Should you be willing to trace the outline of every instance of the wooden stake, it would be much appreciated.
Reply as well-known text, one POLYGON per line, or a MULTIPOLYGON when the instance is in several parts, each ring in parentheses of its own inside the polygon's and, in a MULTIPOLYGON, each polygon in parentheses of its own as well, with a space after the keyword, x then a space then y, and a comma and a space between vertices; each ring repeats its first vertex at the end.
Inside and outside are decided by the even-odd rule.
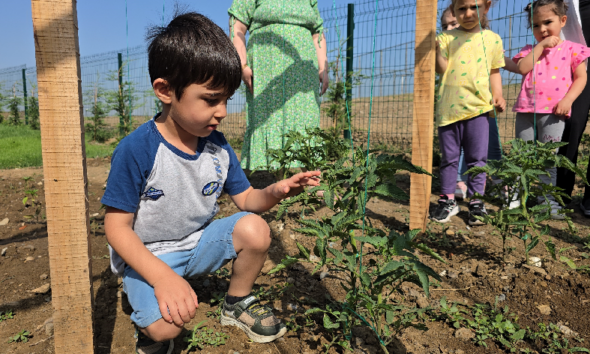
POLYGON ((76 0, 32 0, 32 14, 36 55, 42 149, 52 292, 53 316, 55 328, 55 353, 60 354, 78 354, 93 353, 92 298, 88 208, 81 86, 76 0))
MULTIPOLYGON (((432 171, 434 115, 435 56, 435 47, 437 4, 437 0, 417 0, 416 17, 416 37, 415 58, 412 143, 412 163, 421 167, 430 172, 432 171)), ((426 229, 431 190, 431 178, 425 175, 411 174, 410 203, 410 229, 426 229)))

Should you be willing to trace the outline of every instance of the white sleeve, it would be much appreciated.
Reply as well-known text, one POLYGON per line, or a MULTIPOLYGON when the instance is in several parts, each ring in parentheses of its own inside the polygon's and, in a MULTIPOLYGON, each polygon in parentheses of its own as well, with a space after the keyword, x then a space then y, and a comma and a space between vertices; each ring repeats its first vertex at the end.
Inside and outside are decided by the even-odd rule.
POLYGON ((580 15, 579 10, 579 0, 570 0, 570 5, 567 12, 567 20, 566 24, 563 28, 561 34, 562 39, 577 43, 586 46, 587 44, 583 34, 580 15))

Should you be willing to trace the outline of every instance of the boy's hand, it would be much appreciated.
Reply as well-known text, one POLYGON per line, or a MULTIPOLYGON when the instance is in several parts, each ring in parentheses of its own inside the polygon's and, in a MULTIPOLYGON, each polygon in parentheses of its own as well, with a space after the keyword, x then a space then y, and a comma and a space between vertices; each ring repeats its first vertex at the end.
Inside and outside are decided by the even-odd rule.
POLYGON ((494 97, 493 100, 493 104, 495 108, 498 113, 503 113, 506 108, 506 102, 504 98, 502 97, 494 97))
POLYGON ((555 36, 549 36, 541 41, 539 44, 543 46, 543 48, 552 48, 556 46, 560 43, 560 38, 555 36))
POLYGON ((274 184, 272 191, 272 195, 276 198, 281 199, 295 195, 301 192, 304 186, 316 186, 320 185, 318 176, 322 173, 319 171, 308 171, 306 172, 298 173, 290 178, 280 181, 274 184))
POLYGON ((564 97, 558 104, 558 105, 554 107, 554 114, 560 116, 566 116, 570 112, 571 108, 573 102, 567 98, 564 97))
POLYGON ((176 274, 172 276, 167 276, 153 284, 155 294, 162 317, 167 323, 173 323, 177 326, 182 326, 190 321, 195 316, 198 305, 198 301, 197 296, 186 280, 176 274))

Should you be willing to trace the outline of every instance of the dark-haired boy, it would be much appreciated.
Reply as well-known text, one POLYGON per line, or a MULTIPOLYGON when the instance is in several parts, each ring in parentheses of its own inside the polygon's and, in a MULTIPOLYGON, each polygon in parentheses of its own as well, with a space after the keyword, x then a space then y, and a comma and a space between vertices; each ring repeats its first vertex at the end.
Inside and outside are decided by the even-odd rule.
POLYGON ((301 173, 259 191, 251 187, 232 149, 216 127, 226 115, 227 101, 239 86, 241 77, 241 61, 229 39, 218 26, 200 14, 188 13, 175 17, 167 27, 153 29, 148 36, 149 71, 154 92, 163 104, 162 112, 123 139, 113 154, 107 187, 101 202, 107 206, 105 221, 106 236, 111 247, 111 269, 123 277, 124 290, 134 311, 131 318, 138 327, 136 349, 139 354, 171 354, 174 338, 179 335, 183 325, 192 319, 198 306, 197 296, 185 278, 212 273, 233 258, 232 275, 220 323, 238 326, 255 342, 268 342, 282 336, 286 330, 284 325, 250 293, 255 280, 265 261, 270 243, 270 230, 265 221, 254 213, 264 212, 286 197, 301 192, 306 185, 317 186, 319 172, 301 173), (242 212, 212 221, 218 210, 217 200, 223 189, 242 212))

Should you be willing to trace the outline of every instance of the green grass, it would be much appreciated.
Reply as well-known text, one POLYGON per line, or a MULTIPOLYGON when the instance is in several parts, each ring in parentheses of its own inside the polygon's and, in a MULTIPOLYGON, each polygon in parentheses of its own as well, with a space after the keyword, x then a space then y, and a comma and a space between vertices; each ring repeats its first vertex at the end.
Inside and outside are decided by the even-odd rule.
MULTIPOLYGON (((6 169, 27 167, 42 166, 41 140, 40 131, 31 130, 28 126, 13 126, 5 123, 0 125, 0 160, 0 169, 6 169)), ((113 148, 108 145, 90 143, 87 135, 86 142, 86 156, 90 158, 110 156, 112 154, 113 148)))

